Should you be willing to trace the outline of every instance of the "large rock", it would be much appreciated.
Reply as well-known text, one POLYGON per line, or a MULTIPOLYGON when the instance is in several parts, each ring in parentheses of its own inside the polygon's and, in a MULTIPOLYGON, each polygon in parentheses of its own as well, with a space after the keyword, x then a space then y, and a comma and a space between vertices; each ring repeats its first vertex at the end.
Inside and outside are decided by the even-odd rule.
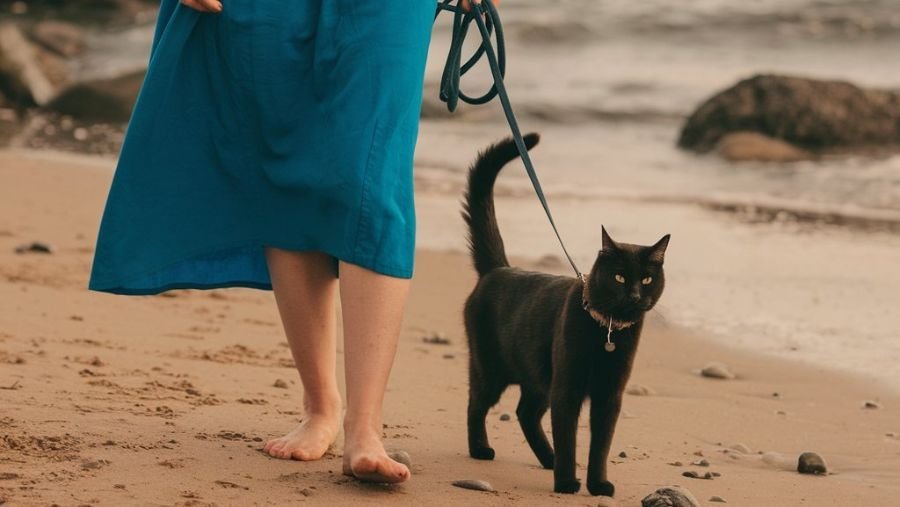
POLYGON ((145 75, 145 71, 140 71, 110 79, 103 79, 78 83, 65 90, 47 106, 51 110, 83 120, 119 122, 127 122, 129 118, 145 75))
POLYGON ((63 57, 70 58, 78 55, 85 49, 85 33, 83 29, 76 25, 67 22, 56 20, 43 20, 35 24, 31 31, 31 35, 32 39, 51 51, 63 57))
MULTIPOLYGON (((875 147, 900 147, 900 93, 886 90, 864 89, 847 82, 818 80, 776 75, 758 75, 741 82, 705 101, 688 119, 681 132, 678 142, 679 147, 698 152, 708 152, 720 146, 720 141, 731 132, 755 132, 812 152, 835 151, 842 152, 875 147)), ((804 153, 791 151, 789 146, 778 146, 779 155, 773 158, 801 159, 804 153)))
POLYGON ((661 488, 643 498, 641 502, 641 507, 699 507, 700 504, 690 491, 681 487, 676 486, 661 488))
POLYGON ((56 89, 52 81, 40 64, 39 53, 25 37, 17 26, 11 23, 1 23, 0 28, 0 89, 14 102, 26 105, 32 104, 43 105, 49 102, 55 95, 56 89))

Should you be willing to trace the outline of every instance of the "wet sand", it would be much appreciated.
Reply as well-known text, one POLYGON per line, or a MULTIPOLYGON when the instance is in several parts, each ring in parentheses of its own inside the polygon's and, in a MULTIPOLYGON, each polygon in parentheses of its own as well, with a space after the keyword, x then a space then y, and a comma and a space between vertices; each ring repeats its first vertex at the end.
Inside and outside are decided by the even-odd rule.
MULTIPOLYGON (((388 448, 408 450, 413 462, 411 482, 398 487, 366 486, 340 475, 340 447, 319 463, 273 460, 260 451, 265 440, 288 431, 301 416, 299 383, 283 338, 272 293, 252 290, 174 291, 162 297, 124 297, 88 292, 86 286, 97 227, 112 173, 111 160, 0 151, 0 387, 0 505, 154 504, 207 505, 294 503, 353 505, 375 502, 405 505, 598 505, 596 497, 553 495, 551 472, 539 468, 515 421, 516 392, 510 390, 490 415, 489 431, 498 457, 493 463, 468 459, 465 445, 466 351, 461 323, 461 304, 475 280, 467 258, 454 252, 419 251, 413 288, 386 404, 385 437, 388 448), (457 478, 490 481, 499 493, 468 492, 450 485, 457 478), (54 246, 53 254, 15 254, 15 246, 32 241, 44 241, 54 246), (450 345, 427 344, 421 338, 436 331, 447 335, 450 345), (501 413, 513 414, 511 422, 500 421, 501 413)), ((900 397, 881 384, 837 372, 724 347, 694 331, 669 324, 662 309, 649 319, 632 381, 653 390, 649 396, 627 395, 613 446, 610 475, 618 490, 616 499, 600 505, 633 505, 658 487, 677 484, 687 487, 704 504, 715 494, 733 505, 892 505, 900 491, 900 397), (794 471, 798 454, 811 450, 823 455, 832 473, 825 477, 803 476, 794 471), (725 362, 739 377, 733 381, 701 378, 695 371, 711 360, 725 362), (720 472, 713 481, 682 477, 687 470, 720 472), (864 400, 878 401, 880 409, 863 409, 864 400), (710 467, 690 465, 705 457, 710 467)), ((586 464, 588 432, 583 418, 580 428, 579 463, 586 464)), ((432 226, 429 212, 423 209, 421 228, 432 226)))

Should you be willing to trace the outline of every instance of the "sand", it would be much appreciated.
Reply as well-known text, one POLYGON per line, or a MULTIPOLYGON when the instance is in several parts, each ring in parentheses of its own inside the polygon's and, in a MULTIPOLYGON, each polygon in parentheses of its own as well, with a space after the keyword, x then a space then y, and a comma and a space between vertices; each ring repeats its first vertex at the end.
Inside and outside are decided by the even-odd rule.
MULTIPOLYGON (((412 457, 413 480, 399 487, 365 486, 340 474, 340 446, 319 463, 273 460, 260 451, 265 440, 288 431, 299 419, 301 395, 271 293, 246 289, 171 292, 164 296, 124 297, 86 291, 96 231, 112 172, 111 160, 5 151, 0 156, 0 505, 90 504, 241 505, 284 503, 351 505, 388 502, 399 505, 597 505, 600 500, 584 493, 570 496, 552 494, 552 472, 540 469, 515 422, 516 393, 511 389, 491 413, 489 430, 498 458, 493 462, 474 461, 465 452, 466 353, 460 307, 475 279, 466 256, 453 252, 421 251, 387 399, 384 434, 388 448, 406 450, 412 457), (457 479, 487 479, 498 493, 471 492, 450 486, 457 479), (15 254, 15 246, 41 240, 53 246, 53 254, 15 254), (448 336, 450 345, 426 344, 422 338, 437 331, 448 336), (511 422, 500 421, 502 413, 513 414, 511 422)), ((688 488, 704 504, 715 494, 733 505, 895 505, 900 489, 900 397, 881 384, 823 369, 722 347, 693 330, 676 327, 654 311, 645 330, 632 382, 650 388, 651 395, 627 395, 611 453, 610 479, 617 485, 616 500, 603 499, 601 505, 634 505, 658 487, 678 484, 688 488), (822 454, 832 472, 823 478, 795 472, 797 456, 806 450, 822 454), (696 372, 710 361, 725 362, 738 376, 733 380, 704 379, 696 372), (720 472, 713 481, 682 477, 687 470, 720 472), (878 401, 880 409, 862 408, 866 399, 878 401), (705 457, 710 467, 690 465, 705 457)), ((582 419, 578 462, 585 464, 589 433, 582 419)))

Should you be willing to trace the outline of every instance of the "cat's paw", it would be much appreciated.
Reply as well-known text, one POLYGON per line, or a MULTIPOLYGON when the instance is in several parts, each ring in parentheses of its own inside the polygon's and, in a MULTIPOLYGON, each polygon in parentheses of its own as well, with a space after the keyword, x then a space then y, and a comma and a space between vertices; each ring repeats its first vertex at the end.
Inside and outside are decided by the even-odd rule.
POLYGON ((577 479, 570 479, 566 480, 556 480, 554 490, 556 493, 573 494, 577 493, 580 489, 581 485, 580 481, 577 479))
POLYGON ((493 460, 495 456, 495 452, 492 448, 484 446, 486 447, 470 447, 470 456, 475 459, 482 460, 493 460))
POLYGON ((555 461, 553 453, 546 456, 539 457, 539 461, 544 469, 553 469, 555 461))
POLYGON ((590 494, 596 496, 604 496, 613 497, 615 492, 615 486, 611 482, 607 481, 595 481, 593 482, 589 481, 587 486, 590 494))

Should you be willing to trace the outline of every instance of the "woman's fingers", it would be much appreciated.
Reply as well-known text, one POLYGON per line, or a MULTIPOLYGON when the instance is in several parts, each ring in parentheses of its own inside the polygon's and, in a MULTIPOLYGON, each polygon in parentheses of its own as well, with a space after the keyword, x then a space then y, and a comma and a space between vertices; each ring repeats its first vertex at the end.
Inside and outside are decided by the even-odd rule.
POLYGON ((217 0, 181 0, 181 3, 190 8, 203 12, 208 12, 217 13, 221 12, 223 8, 221 2, 217 0))

